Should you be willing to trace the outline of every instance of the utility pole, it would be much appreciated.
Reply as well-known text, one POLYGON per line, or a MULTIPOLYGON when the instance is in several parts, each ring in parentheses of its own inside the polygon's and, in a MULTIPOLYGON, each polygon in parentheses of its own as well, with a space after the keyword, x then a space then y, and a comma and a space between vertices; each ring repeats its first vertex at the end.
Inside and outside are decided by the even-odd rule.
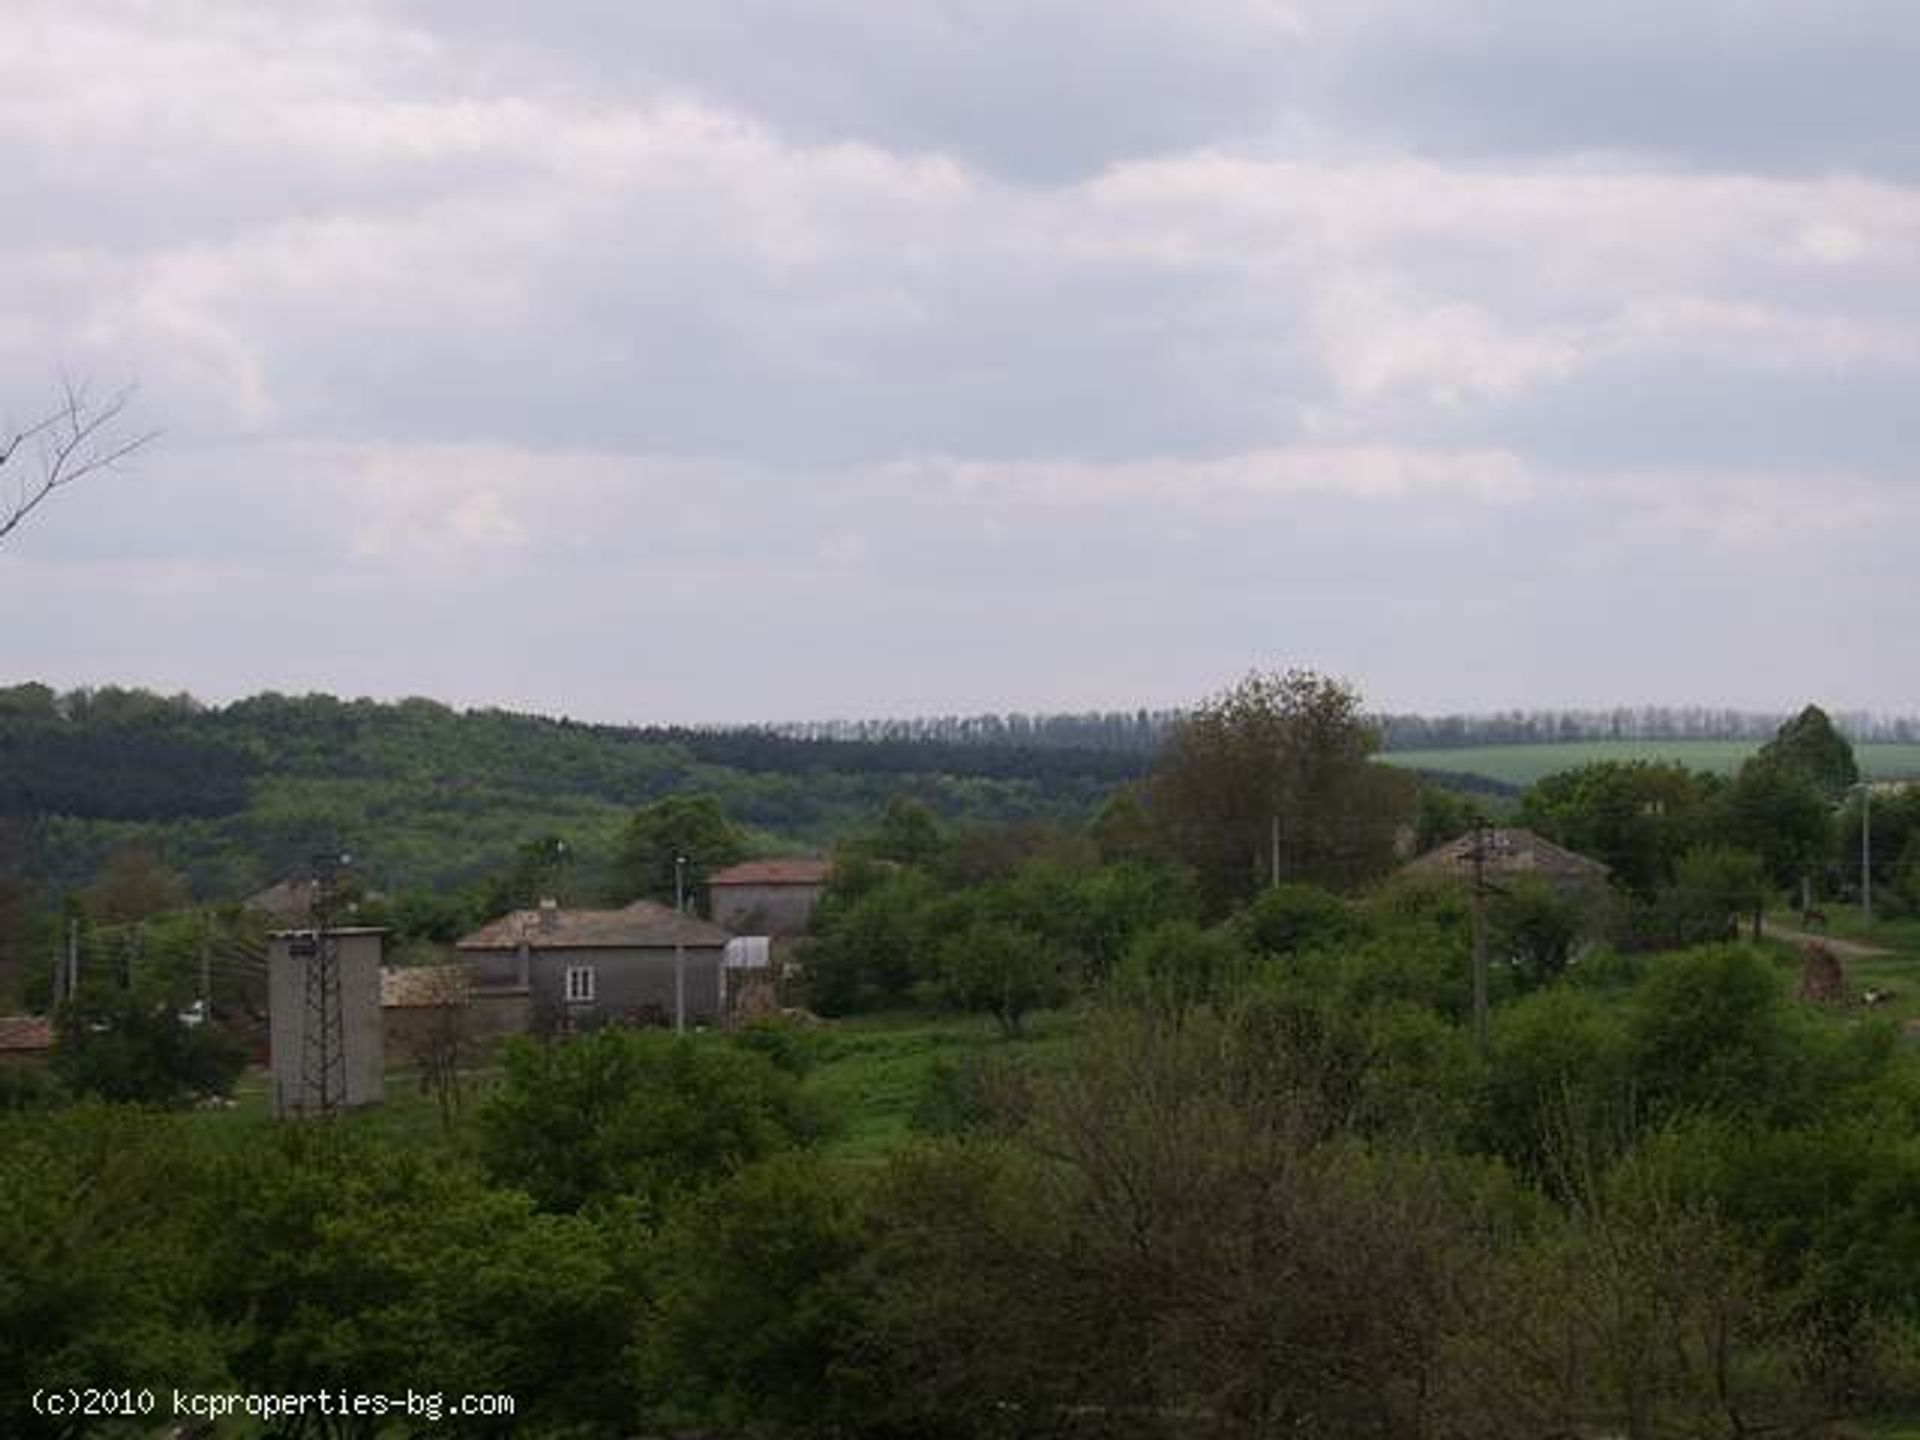
POLYGON ((77 918, 69 916, 67 928, 67 982, 66 997, 70 1002, 76 999, 79 990, 80 960, 79 926, 77 918))
POLYGON ((203 911, 200 944, 200 1013, 202 1025, 209 1025, 211 1021, 211 966, 212 920, 210 912, 203 911))
POLYGON ((1488 970, 1485 901, 1488 888, 1485 876, 1486 848, 1486 825, 1484 821, 1475 821, 1470 857, 1472 864, 1471 907, 1472 933, 1472 1017, 1474 1042, 1479 1054, 1485 1055, 1488 1043, 1488 970))
POLYGON ((674 861, 675 869, 675 893, 676 931, 674 977, 675 1003, 675 1033, 684 1034, 686 1026, 686 983, 684 942, 680 930, 680 922, 685 916, 685 869, 688 859, 683 855, 676 854, 674 861))
POLYGON ((1861 851, 1861 884, 1863 923, 1870 925, 1872 921, 1871 854, 1870 806, 1871 783, 1863 781, 1861 785, 1862 810, 1861 851))

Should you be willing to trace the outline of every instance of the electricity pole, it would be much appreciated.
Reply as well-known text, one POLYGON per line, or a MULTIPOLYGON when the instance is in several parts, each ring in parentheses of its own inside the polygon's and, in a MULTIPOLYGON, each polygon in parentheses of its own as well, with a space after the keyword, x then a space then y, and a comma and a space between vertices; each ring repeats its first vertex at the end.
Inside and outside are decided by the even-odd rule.
POLYGON ((1485 900, 1488 888, 1485 876, 1486 848, 1486 824, 1476 821, 1473 831, 1473 841, 1469 856, 1472 866, 1471 903, 1472 937, 1472 1019, 1474 1043, 1479 1053, 1485 1055, 1488 1042, 1488 969, 1485 900))
POLYGON ((1863 921, 1870 926, 1872 919, 1870 801, 1871 793, 1871 782, 1862 781, 1860 785, 1862 802, 1861 855, 1861 886, 1863 921))

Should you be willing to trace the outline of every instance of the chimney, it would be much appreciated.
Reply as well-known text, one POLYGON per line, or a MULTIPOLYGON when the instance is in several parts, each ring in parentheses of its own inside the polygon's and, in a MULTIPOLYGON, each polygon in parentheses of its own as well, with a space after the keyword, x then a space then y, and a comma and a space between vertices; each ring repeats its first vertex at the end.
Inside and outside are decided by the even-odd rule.
POLYGON ((559 910, 557 900, 552 897, 542 897, 539 902, 538 911, 538 919, 539 929, 544 933, 550 933, 557 929, 559 910))

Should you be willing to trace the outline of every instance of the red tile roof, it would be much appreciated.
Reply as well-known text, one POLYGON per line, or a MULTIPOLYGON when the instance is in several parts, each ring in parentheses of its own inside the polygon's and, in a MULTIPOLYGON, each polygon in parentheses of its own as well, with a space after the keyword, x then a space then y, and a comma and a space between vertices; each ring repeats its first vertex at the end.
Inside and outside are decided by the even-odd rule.
POLYGON ((644 900, 618 910, 546 909, 518 910, 497 919, 457 942, 460 950, 516 950, 523 942, 532 949, 659 948, 677 945, 716 947, 724 945, 732 933, 695 916, 676 912, 671 907, 644 900))
POLYGON ((51 1049, 55 1043, 51 1022, 44 1017, 26 1016, 0 1016, 0 1052, 33 1052, 51 1049))
POLYGON ((726 868, 709 876, 708 885, 794 885, 817 886, 824 885, 831 879, 834 867, 831 861, 817 858, 789 858, 749 861, 726 868))

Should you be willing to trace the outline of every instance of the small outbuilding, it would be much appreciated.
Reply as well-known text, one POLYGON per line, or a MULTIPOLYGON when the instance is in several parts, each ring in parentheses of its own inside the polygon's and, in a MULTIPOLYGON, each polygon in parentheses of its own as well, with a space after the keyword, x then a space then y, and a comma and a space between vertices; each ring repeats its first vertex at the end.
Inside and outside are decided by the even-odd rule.
POLYGON ((814 910, 833 875, 833 862, 818 858, 788 858, 749 861, 720 870, 708 877, 709 907, 714 922, 736 933, 780 937, 806 934, 814 910))

